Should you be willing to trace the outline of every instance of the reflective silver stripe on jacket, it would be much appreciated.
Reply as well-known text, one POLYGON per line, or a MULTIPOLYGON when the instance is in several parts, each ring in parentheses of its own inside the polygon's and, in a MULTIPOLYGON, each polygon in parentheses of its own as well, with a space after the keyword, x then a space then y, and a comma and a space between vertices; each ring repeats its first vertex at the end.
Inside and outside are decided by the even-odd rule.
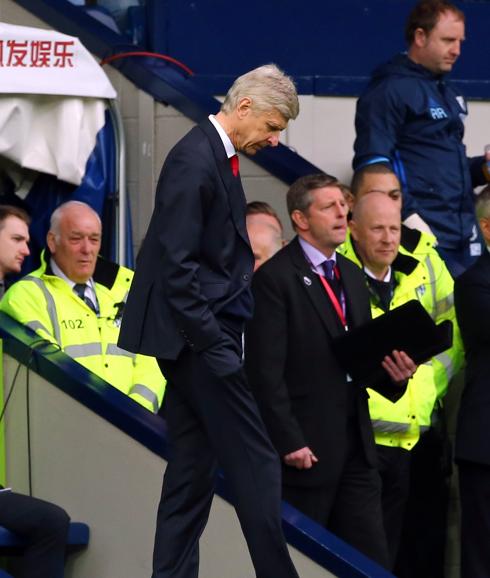
POLYGON ((408 431, 410 427, 410 424, 380 420, 371 420, 372 425, 375 432, 384 433, 404 433, 408 431))
POLYGON ((446 313, 451 310, 454 305, 454 297, 453 293, 451 293, 444 298, 436 302, 436 315, 438 316, 446 313))
POLYGON ((449 354, 442 352, 434 357, 434 359, 441 363, 443 366, 446 372, 448 379, 449 379, 453 376, 454 368, 453 361, 449 354))
POLYGON ((61 334, 60 327, 58 321, 56 307, 54 299, 48 290, 44 282, 40 278, 32 276, 27 276, 24 280, 31 281, 39 287, 43 294, 45 298, 47 307, 48 314, 50 318, 52 324, 54 336, 57 342, 61 345, 61 334))
POLYGON ((430 289, 431 287, 432 300, 434 308, 431 315, 434 320, 436 319, 437 303, 436 282, 436 278, 434 269, 431 261, 430 256, 426 256, 425 261, 426 266, 428 270, 430 289))
POLYGON ((119 347, 115 343, 111 343, 107 345, 106 350, 106 355, 123 356, 134 358, 135 354, 119 347))
POLYGON ((434 306, 434 310, 432 314, 433 319, 435 319, 439 316, 450 311, 454 304, 454 297, 452 292, 441 300, 437 300, 436 281, 436 277, 432 262, 429 255, 425 259, 425 263, 428 270, 431 289, 432 299, 434 306))
POLYGON ((102 355, 102 347, 100 342, 94 342, 90 343, 70 345, 63 348, 64 352, 71 357, 76 359, 77 358, 88 357, 98 355, 102 355))
POLYGON ((33 330, 33 331, 42 330, 49 334, 50 333, 48 329, 39 321, 35 320, 27 323, 26 322, 26 326, 33 330))
POLYGON ((157 395, 146 386, 142 384, 134 384, 131 388, 128 395, 137 394, 139 395, 151 403, 153 408, 153 412, 157 413, 159 408, 158 399, 157 395))

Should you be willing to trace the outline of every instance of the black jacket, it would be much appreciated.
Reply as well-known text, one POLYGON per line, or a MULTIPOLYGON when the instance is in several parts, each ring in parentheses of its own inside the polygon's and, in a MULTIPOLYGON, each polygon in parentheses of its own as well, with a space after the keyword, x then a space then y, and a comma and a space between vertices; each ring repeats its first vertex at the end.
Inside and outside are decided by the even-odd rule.
MULTIPOLYGON (((351 428, 369 465, 374 466, 376 461, 373 435, 368 410, 366 390, 346 380, 346 374, 337 363, 330 346, 333 337, 343 334, 344 329, 317 275, 312 272, 304 256, 299 241, 295 239, 256 271, 252 285, 255 301, 255 315, 247 326, 245 337, 245 362, 247 375, 273 443, 281 457, 308 445, 320 461, 309 470, 299 470, 287 466, 283 466, 283 482, 290 485, 311 486, 323 484, 336 484, 341 474, 347 450, 347 428, 351 428)), ((352 328, 371 319, 368 293, 362 271, 350 261, 338 254, 337 261, 346 297, 349 324, 352 328)))
MULTIPOLYGON (((218 317, 231 303, 249 290, 254 261, 245 226, 245 198, 239 178, 233 177, 223 144, 215 128, 207 120, 191 130, 170 152, 163 166, 157 187, 154 210, 146 237, 137 261, 136 272, 127 302, 122 322, 119 345, 128 350, 165 359, 176 359, 184 346, 198 352, 219 344, 223 338, 222 326, 218 317)), ((252 314, 251 301, 246 317, 252 314)))
POLYGON ((478 463, 490 465, 489 423, 490 419, 490 255, 487 249, 484 253, 469 269, 456 279, 454 288, 455 306, 466 355, 465 384, 460 404, 456 434, 455 449, 456 460, 467 460, 478 463))

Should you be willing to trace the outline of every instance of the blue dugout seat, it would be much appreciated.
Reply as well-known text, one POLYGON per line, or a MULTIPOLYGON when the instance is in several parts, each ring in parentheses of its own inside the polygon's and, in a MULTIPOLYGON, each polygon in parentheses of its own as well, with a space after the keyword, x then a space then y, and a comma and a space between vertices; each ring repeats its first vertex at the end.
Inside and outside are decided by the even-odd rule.
MULTIPOLYGON (((68 551, 72 551, 84 548, 88 545, 90 532, 87 524, 79 522, 70 522, 67 544, 68 551)), ((0 555, 2 555, 13 549, 21 549, 24 544, 23 539, 19 536, 0 525, 0 555)), ((0 578, 3 578, 4 575, 0 569, 0 578)), ((5 576, 9 576, 7 573, 5 576)))

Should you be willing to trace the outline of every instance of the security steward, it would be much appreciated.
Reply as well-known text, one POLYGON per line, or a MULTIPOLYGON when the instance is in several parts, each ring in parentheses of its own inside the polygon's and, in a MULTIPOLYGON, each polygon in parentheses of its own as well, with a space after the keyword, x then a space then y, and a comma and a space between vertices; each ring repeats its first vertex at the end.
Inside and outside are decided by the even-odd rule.
POLYGON ((99 257, 102 229, 99 217, 87 204, 71 200, 57 208, 51 216, 50 229, 47 235, 47 249, 43 252, 41 267, 14 284, 6 293, 0 304, 0 310, 32 329, 48 341, 58 344, 67 355, 154 413, 158 412, 165 391, 165 381, 154 358, 125 351, 117 346, 120 322, 133 275, 133 271, 99 257))
MULTIPOLYGON (((413 299, 418 299, 436 322, 442 321, 433 295, 437 292, 431 286, 432 279, 425 262, 400 252, 401 218, 400 207, 384 193, 374 192, 357 199, 350 223, 350 235, 339 251, 363 269, 370 294, 372 316, 376 317, 413 299)), ((409 384, 406 392, 395 404, 369 389, 369 409, 377 446, 380 473, 382 478, 382 497, 383 513, 391 560, 395 562, 400 541, 406 503, 409 490, 411 451, 417 443, 421 434, 429 429, 438 394, 434 361, 419 366, 409 384)), ((447 277, 439 277, 437 281, 446 284, 445 290, 452 294, 452 279, 448 272, 447 277)), ((456 319, 453 305, 450 312, 444 311, 443 319, 456 319)), ((455 322, 455 346, 461 343, 455 322)))
MULTIPOLYGON (((452 348, 435 356, 432 361, 438 398, 431 417, 431 426, 421 436, 410 456, 410 488, 399 551, 394 573, 400 578, 419 578, 423 576, 442 578, 444 574, 446 538, 452 464, 452 449, 446 421, 445 397, 450 383, 452 388, 458 388, 458 373, 463 364, 463 351, 460 333, 456 327, 452 348)), ((436 249, 437 242, 435 237, 429 233, 410 228, 402 224, 399 252, 423 262, 428 276, 427 291, 431 294, 433 319, 438 322, 447 319, 454 322, 453 282, 447 267, 436 249)), ((384 163, 375 163, 366 166, 355 172, 352 179, 349 203, 351 209, 357 200, 374 192, 383 193, 401 209, 403 200, 400 182, 391 168, 384 163)))

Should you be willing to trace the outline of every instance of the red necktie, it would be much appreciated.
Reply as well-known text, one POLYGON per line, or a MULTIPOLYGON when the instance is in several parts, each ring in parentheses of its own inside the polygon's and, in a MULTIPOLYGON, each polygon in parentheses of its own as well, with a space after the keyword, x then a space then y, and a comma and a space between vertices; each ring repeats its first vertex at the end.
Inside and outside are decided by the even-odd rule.
POLYGON ((239 159, 237 154, 236 154, 229 158, 233 176, 237 177, 239 173, 239 159))

